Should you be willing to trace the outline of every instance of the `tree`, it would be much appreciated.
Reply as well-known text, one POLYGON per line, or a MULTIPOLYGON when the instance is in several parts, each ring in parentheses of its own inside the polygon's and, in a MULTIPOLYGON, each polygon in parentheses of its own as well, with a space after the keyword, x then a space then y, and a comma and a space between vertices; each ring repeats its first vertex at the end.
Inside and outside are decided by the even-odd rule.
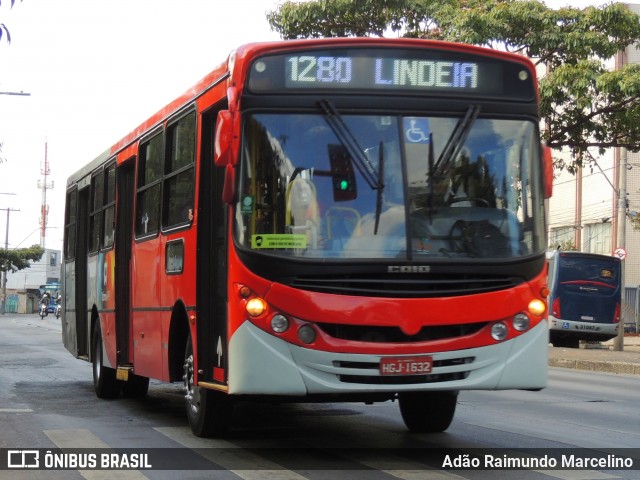
POLYGON ((14 272, 30 267, 30 261, 39 261, 44 253, 44 249, 38 245, 34 245, 27 248, 9 250, 0 248, 0 272, 6 272, 10 271, 14 272))
MULTIPOLYGON (((8 29, 4 23, 0 23, 0 41, 2 40, 3 34, 5 35, 8 43, 12 42, 11 41, 11 38, 10 33, 8 29)), ((0 142, 0 164, 4 162, 5 159, 2 155, 2 148, 3 144, 4 143, 0 142)), ((11 9, 15 3, 15 0, 10 0, 11 2, 11 9)), ((0 0, 0 7, 1 5, 2 1, 0 0)))
MULTIPOLYGON (((0 23, 0 40, 2 40, 3 34, 5 35, 8 43, 12 42, 11 41, 11 38, 10 33, 8 29, 4 23, 0 23)), ((11 9, 14 5, 16 0, 10 0, 11 4, 11 9)), ((2 1, 0 0, 0 7, 1 5, 2 1)))
POLYGON ((546 66, 546 73, 540 79, 541 116, 545 121, 542 137, 554 149, 569 148, 573 159, 568 165, 556 158, 556 166, 575 171, 588 148, 598 148, 601 153, 609 147, 625 147, 631 151, 640 151, 640 65, 626 65, 615 71, 608 69, 606 63, 627 47, 640 41, 640 18, 621 4, 611 4, 600 7, 550 9, 538 0, 314 0, 300 3, 288 0, 266 15, 271 27, 285 39, 346 36, 383 36, 387 34, 460 42, 503 49, 528 55, 537 65, 546 66))

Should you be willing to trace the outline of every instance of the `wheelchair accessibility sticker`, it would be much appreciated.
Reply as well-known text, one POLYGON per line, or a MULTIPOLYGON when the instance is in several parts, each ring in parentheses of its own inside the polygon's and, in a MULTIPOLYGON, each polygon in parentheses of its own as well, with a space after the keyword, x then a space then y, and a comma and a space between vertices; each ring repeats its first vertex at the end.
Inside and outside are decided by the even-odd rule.
POLYGON ((417 143, 426 144, 430 143, 429 123, 427 118, 413 117, 407 117, 404 121, 404 132, 405 138, 408 143, 417 143))

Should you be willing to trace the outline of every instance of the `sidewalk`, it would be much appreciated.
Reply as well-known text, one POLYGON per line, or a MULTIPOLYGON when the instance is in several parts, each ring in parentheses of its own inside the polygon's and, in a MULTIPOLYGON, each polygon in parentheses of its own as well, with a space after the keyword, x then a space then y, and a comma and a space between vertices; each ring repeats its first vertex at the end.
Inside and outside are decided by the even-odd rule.
POLYGON ((640 375, 640 335, 625 335, 623 351, 613 351, 613 340, 603 342, 601 348, 583 348, 577 349, 549 347, 549 366, 554 367, 570 368, 608 373, 640 375))

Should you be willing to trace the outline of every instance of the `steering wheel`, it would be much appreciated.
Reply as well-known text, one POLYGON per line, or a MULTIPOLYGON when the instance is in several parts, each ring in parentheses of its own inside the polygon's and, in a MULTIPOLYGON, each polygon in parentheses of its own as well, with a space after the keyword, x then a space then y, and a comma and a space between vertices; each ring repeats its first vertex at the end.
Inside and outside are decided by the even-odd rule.
POLYGON ((486 220, 476 221, 457 220, 452 226, 449 232, 449 240, 452 251, 458 253, 465 253, 472 257, 496 257, 503 258, 510 255, 510 249, 507 238, 497 227, 486 220))
POLYGON ((467 196, 463 197, 455 197, 451 198, 446 201, 446 205, 449 206, 455 203, 466 201, 473 202, 478 206, 487 207, 491 207, 489 201, 483 198, 477 197, 470 197, 467 196))

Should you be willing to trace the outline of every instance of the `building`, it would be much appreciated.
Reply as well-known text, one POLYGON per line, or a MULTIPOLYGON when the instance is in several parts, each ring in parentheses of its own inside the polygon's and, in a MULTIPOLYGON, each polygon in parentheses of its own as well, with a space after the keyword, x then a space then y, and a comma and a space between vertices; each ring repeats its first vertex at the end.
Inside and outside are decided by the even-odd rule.
POLYGON ((62 256, 60 250, 46 249, 40 261, 32 263, 30 267, 13 273, 8 271, 6 289, 7 296, 6 309, 6 313, 32 313, 37 311, 38 304, 40 297, 39 286, 49 283, 61 282, 61 266, 62 256))

